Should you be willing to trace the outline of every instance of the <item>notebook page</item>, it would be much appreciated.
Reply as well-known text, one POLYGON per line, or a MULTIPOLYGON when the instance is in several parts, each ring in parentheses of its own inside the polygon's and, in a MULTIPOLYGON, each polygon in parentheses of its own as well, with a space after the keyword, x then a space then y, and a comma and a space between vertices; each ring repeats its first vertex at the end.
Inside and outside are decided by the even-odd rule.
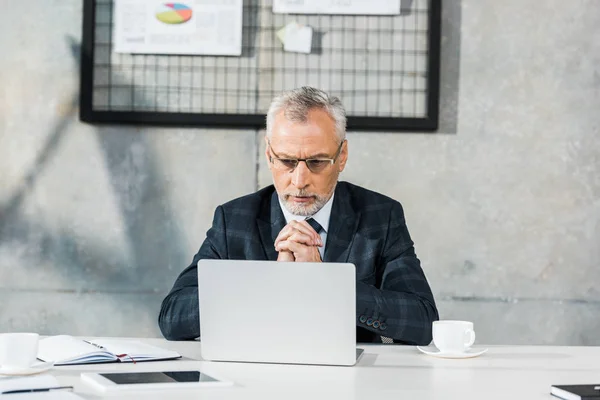
POLYGON ((68 335, 58 335, 39 340, 38 358, 43 361, 49 362, 53 362, 57 365, 64 364, 77 363, 78 361, 89 362, 114 361, 116 357, 108 352, 84 341, 68 335))
POLYGON ((112 353, 116 355, 127 355, 127 357, 120 357, 122 362, 132 361, 131 358, 141 360, 153 360, 166 359, 181 358, 180 354, 174 351, 169 350, 137 341, 131 340, 105 339, 93 339, 94 343, 105 348, 112 353))

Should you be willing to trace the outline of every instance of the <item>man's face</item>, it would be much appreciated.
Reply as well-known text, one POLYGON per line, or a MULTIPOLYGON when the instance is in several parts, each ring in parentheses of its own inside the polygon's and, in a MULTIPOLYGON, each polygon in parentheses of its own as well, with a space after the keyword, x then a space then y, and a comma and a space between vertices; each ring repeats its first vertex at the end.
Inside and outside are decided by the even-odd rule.
POLYGON ((306 123, 292 122, 286 119, 282 111, 275 117, 270 142, 267 138, 266 156, 268 164, 272 174, 275 187, 280 198, 289 212, 296 215, 309 216, 314 214, 323 207, 332 196, 339 174, 345 167, 348 155, 347 141, 341 147, 335 131, 335 124, 333 120, 325 111, 318 109, 310 110, 306 123), (314 172, 309 169, 305 162, 299 162, 295 169, 291 170, 270 162, 271 156, 286 159, 307 159, 311 158, 326 159, 334 159, 337 153, 340 148, 339 155, 334 164, 326 166, 321 172, 314 172))

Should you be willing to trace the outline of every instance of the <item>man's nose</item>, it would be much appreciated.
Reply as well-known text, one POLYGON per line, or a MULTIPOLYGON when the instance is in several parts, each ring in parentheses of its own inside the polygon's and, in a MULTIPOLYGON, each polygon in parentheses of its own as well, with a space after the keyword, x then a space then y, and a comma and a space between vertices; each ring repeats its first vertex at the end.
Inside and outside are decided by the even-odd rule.
POLYGON ((304 161, 300 161, 292 173, 292 183, 297 189, 302 189, 309 185, 310 177, 311 173, 304 161))

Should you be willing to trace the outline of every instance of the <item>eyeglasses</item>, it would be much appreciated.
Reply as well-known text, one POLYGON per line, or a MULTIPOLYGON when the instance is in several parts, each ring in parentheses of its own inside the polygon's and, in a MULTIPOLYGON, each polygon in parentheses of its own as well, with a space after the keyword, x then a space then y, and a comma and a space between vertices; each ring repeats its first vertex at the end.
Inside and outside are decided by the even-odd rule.
POLYGON ((274 152, 269 141, 268 142, 270 151, 274 156, 270 156, 270 161, 276 169, 284 171, 293 172, 301 161, 305 162, 308 169, 313 173, 319 173, 324 171, 328 167, 334 164, 339 156, 345 139, 340 144, 335 154, 334 158, 315 158, 301 159, 281 158, 274 152))

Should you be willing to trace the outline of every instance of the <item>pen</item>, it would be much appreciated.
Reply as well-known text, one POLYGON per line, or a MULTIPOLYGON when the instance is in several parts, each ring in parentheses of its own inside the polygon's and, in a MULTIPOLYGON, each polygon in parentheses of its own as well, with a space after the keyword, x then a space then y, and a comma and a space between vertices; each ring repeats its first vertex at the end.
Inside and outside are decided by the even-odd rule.
POLYGON ((1 395, 8 394, 29 393, 40 392, 44 392, 56 390, 62 390, 73 389, 73 386, 62 386, 58 387, 43 388, 31 389, 22 389, 12 390, 1 392, 0 393, 1 395))
POLYGON ((94 346, 102 350, 106 350, 105 347, 102 346, 92 342, 85 340, 83 340, 84 342, 94 346))

